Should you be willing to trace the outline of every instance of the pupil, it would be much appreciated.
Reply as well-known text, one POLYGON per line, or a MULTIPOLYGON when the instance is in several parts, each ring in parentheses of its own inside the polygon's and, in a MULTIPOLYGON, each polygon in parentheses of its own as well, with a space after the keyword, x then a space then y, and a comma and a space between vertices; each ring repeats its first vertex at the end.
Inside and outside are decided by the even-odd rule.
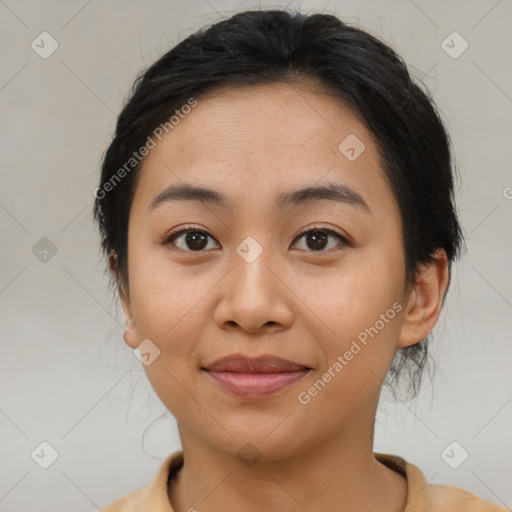
POLYGON ((186 242, 190 249, 195 250, 201 250, 207 245, 207 241, 206 236, 197 232, 189 232, 186 237, 186 242))
POLYGON ((313 232, 309 233, 307 239, 309 247, 313 249, 314 250, 319 250, 325 247, 325 243, 327 238, 327 234, 323 232, 319 231, 315 232, 313 232), (312 244, 309 243, 312 242, 312 244))

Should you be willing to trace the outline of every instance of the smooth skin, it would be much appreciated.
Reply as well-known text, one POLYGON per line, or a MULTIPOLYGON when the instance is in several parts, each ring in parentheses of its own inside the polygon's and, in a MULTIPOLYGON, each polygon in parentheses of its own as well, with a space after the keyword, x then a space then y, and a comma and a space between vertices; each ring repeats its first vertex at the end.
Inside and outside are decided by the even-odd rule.
POLYGON ((121 283, 120 294, 129 322, 124 339, 133 350, 147 338, 160 349, 160 357, 144 368, 154 390, 177 421, 186 463, 169 487, 169 500, 175 512, 185 512, 193 507, 200 512, 278 510, 282 512, 340 510, 355 512, 398 512, 406 507, 407 485, 404 478, 373 458, 373 431, 380 390, 396 350, 417 343, 429 333, 438 319, 449 280, 446 253, 439 249, 433 262, 421 267, 413 290, 406 285, 401 218, 397 202, 383 172, 376 144, 369 130, 347 106, 314 83, 303 82, 221 88, 199 99, 198 104, 146 157, 131 207, 128 236, 128 283, 121 283), (220 357, 232 354, 280 356, 313 369, 302 379, 266 398, 247 400, 224 391, 200 369, 220 357), (299 392, 308 390, 347 349, 362 331, 371 326, 397 301, 403 308, 306 406, 297 401, 299 392), (368 208, 348 202, 321 199, 277 209, 278 195, 304 187, 338 183, 349 187, 362 197, 368 208), (188 183, 221 191, 232 205, 230 210, 208 201, 182 200, 165 201, 151 209, 151 202, 169 186, 188 183), (163 245, 169 232, 192 227, 209 235, 203 249, 186 243, 186 233, 163 245), (355 134, 366 146, 361 155, 352 162, 337 148, 349 134, 355 134), (235 251, 250 235, 262 249, 261 255, 249 264, 235 251), (333 230, 349 242, 330 234, 320 251, 301 230, 311 228, 333 230), (262 456, 254 466, 247 465, 236 454, 250 441, 262 456))

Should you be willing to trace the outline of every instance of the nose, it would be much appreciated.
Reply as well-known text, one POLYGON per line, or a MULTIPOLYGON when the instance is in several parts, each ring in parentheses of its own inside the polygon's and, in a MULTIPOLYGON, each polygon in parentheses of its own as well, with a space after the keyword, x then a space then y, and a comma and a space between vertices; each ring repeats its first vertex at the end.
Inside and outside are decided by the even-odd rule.
POLYGON ((249 262, 234 252, 230 271, 219 285, 220 298, 217 303, 214 313, 214 319, 218 326, 225 330, 240 329, 251 334, 276 332, 287 329, 293 324, 294 317, 293 302, 293 293, 287 285, 284 277, 277 267, 269 250, 264 250, 256 260, 249 262))

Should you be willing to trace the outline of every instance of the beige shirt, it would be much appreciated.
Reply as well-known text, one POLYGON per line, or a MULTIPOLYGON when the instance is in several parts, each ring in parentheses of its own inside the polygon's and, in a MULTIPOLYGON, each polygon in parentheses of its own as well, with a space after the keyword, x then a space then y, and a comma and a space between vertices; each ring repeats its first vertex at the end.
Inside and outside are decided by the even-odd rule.
MULTIPOLYGON (((381 463, 398 472, 406 478, 408 487, 406 512, 508 512, 508 509, 481 499, 467 491, 459 488, 445 485, 429 484, 420 470, 400 457, 393 455, 374 453, 375 458, 381 463)), ((179 470, 183 464, 183 451, 178 451, 168 456, 161 466, 155 478, 149 485, 133 492, 103 508, 102 512, 173 512, 168 497, 168 482, 179 470)))

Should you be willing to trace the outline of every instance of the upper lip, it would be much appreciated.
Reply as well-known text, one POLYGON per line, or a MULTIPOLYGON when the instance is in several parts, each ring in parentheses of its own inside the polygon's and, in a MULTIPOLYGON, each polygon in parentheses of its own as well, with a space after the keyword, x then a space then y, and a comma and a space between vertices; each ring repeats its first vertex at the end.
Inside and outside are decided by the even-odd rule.
POLYGON ((306 369, 311 369, 306 366, 276 356, 266 355, 255 357, 250 357, 240 354, 234 354, 218 359, 212 363, 202 367, 207 370, 219 372, 226 371, 226 372, 249 373, 276 373, 298 371, 306 369))

